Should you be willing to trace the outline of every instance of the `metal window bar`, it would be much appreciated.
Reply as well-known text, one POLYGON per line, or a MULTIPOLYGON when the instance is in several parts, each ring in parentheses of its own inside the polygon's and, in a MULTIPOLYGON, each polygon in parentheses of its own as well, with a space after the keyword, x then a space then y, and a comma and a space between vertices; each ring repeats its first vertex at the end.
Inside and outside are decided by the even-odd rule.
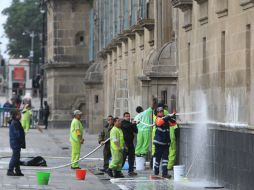
MULTIPOLYGON (((16 108, 0 108, 0 127, 9 127, 9 123, 11 120, 11 112, 14 110, 16 110, 16 108)), ((32 115, 30 123, 30 128, 36 128, 38 126, 39 116, 39 110, 33 109, 32 111, 32 115)), ((19 111, 22 113, 22 110, 19 111)))

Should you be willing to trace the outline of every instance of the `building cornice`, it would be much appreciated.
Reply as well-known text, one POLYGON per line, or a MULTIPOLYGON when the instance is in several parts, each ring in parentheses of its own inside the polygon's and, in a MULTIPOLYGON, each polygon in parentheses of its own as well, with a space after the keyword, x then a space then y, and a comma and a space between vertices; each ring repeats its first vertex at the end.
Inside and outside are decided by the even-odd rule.
POLYGON ((138 25, 142 26, 144 28, 148 29, 150 31, 154 29, 154 25, 155 23, 154 19, 139 19, 138 21, 138 25))
POLYGON ((144 35, 144 29, 141 25, 137 24, 135 25, 134 25, 131 27, 131 31, 134 32, 138 33, 140 35, 144 35))
POLYGON ((123 33, 119 34, 118 34, 116 38, 116 40, 120 41, 118 42, 124 42, 125 44, 128 40, 128 36, 127 38, 123 33))
POLYGON ((130 30, 125 30, 124 32, 123 30, 123 35, 124 35, 129 38, 132 39, 136 38, 135 37, 135 32, 134 32, 130 30))
POLYGON ((199 4, 201 4, 207 1, 208 0, 193 0, 195 1, 199 4))
POLYGON ((64 68, 62 69, 69 68, 77 68, 81 69, 83 68, 87 68, 92 64, 86 63, 79 64, 71 63, 49 63, 42 66, 42 68, 46 70, 58 68, 64 68))
POLYGON ((243 10, 244 10, 254 7, 254 0, 240 0, 240 5, 242 6, 243 10))
POLYGON ((192 8, 193 0, 172 0, 172 5, 174 8, 178 8, 182 10, 182 11, 186 11, 185 10, 190 8, 191 6, 192 8))

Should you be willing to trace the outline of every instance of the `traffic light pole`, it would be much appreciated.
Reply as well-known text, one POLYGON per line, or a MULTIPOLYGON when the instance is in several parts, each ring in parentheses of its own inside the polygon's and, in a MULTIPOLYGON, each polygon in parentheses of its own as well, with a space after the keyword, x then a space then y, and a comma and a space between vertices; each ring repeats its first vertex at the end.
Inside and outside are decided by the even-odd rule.
POLYGON ((40 91, 40 102, 39 119, 39 124, 44 124, 43 119, 43 105, 44 87, 44 73, 43 66, 45 63, 45 39, 46 41, 45 34, 46 15, 45 4, 46 2, 43 1, 42 4, 42 8, 41 13, 43 14, 42 23, 42 46, 41 50, 42 52, 42 56, 40 68, 40 87, 39 85, 40 91))

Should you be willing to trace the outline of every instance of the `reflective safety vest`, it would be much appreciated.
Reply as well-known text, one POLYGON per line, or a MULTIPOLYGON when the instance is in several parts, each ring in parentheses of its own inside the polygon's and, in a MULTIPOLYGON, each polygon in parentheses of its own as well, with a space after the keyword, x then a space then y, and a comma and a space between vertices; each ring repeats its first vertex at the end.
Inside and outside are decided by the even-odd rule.
POLYGON ((123 133, 121 128, 118 128, 114 126, 111 130, 110 133, 110 145, 113 150, 118 150, 118 148, 115 144, 114 142, 118 142, 120 144, 120 148, 121 150, 124 149, 124 138, 123 133))
POLYGON ((73 142, 80 143, 80 139, 78 139, 78 136, 77 131, 78 129, 82 138, 83 136, 83 130, 84 128, 80 120, 79 120, 75 118, 74 118, 71 123, 70 132, 70 142, 73 142))
POLYGON ((149 107, 149 108, 140 113, 139 120, 143 123, 139 123, 138 126, 137 125, 139 131, 147 131, 151 130, 151 126, 149 125, 153 124, 153 111, 151 107, 149 107))

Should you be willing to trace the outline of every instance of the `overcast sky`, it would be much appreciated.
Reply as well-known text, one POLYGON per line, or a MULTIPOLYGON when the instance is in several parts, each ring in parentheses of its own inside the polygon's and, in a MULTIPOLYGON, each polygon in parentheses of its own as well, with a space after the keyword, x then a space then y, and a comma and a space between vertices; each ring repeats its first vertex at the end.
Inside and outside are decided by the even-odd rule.
MULTIPOLYGON (((7 22, 6 21, 6 17, 1 14, 0 14, 0 41, 2 44, 0 46, 0 50, 2 55, 6 58, 8 58, 8 54, 4 52, 6 51, 6 45, 8 42, 7 37, 6 39, 3 27, 3 23, 7 22)), ((0 3, 0 13, 2 12, 2 10, 10 6, 10 5, 12 1, 13 0, 1 0, 0 3)))

